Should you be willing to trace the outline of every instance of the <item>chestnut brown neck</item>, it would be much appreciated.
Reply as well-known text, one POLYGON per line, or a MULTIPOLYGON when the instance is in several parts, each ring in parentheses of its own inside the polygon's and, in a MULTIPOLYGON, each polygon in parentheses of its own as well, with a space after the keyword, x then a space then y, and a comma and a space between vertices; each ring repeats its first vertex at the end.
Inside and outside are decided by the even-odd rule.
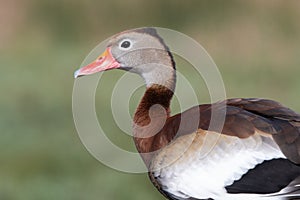
POLYGON ((153 145, 154 141, 161 140, 156 137, 161 137, 163 134, 158 134, 162 129, 165 124, 166 119, 170 116, 170 102, 173 95, 173 91, 164 86, 156 84, 154 84, 147 89, 136 111, 134 116, 134 120, 133 131, 135 144, 138 150, 146 164, 149 164, 151 157, 150 155, 144 155, 156 150, 166 145, 170 141, 165 141, 160 144, 154 144, 153 145))

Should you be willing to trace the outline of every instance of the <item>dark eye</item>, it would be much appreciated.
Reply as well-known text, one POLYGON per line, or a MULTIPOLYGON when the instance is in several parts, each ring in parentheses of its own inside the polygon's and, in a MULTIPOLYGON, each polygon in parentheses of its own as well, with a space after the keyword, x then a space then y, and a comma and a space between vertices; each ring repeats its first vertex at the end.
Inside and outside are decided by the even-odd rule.
POLYGON ((128 48, 131 46, 131 42, 127 40, 126 40, 122 42, 120 46, 123 48, 127 49, 128 48))

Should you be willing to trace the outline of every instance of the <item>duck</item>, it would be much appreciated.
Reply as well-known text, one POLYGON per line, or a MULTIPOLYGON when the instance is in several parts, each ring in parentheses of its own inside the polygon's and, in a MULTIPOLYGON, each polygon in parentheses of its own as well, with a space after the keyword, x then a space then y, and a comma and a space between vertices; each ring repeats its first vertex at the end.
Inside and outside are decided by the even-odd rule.
POLYGON ((209 104, 205 104, 194 106, 183 112, 171 116, 170 105, 174 93, 176 82, 176 65, 173 55, 168 46, 155 28, 147 27, 124 31, 111 37, 107 43, 106 50, 93 62, 77 70, 74 74, 75 78, 115 69, 123 70, 137 74, 144 79, 146 88, 143 96, 134 114, 133 121, 133 140, 138 151, 148 170, 148 175, 152 183, 165 198, 172 200, 240 200, 260 199, 273 200, 300 199, 300 114, 285 106, 273 100, 258 98, 235 98, 223 100, 209 104), (210 126, 213 111, 216 117, 224 115, 224 122, 221 128, 210 126))

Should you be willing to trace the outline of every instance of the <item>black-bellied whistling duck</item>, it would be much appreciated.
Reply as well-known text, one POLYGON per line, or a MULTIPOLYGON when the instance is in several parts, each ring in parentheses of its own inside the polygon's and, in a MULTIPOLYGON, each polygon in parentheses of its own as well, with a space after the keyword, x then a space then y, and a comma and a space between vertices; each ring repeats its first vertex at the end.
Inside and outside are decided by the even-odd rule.
POLYGON ((135 144, 149 170, 149 176, 152 182, 163 195, 169 199, 177 200, 190 199, 214 199, 218 200, 231 199, 300 199, 300 115, 288 108, 272 100, 253 98, 242 98, 230 99, 212 104, 199 105, 177 115, 170 116, 170 104, 175 86, 176 79, 174 59, 166 44, 153 28, 142 28, 123 32, 112 37, 108 43, 106 51, 94 62, 82 68, 75 72, 75 77, 82 76, 111 69, 121 69, 139 74, 146 82, 146 91, 135 113, 133 130, 135 144), (212 108, 218 113, 222 114, 226 111, 224 124, 221 130, 208 129, 211 118, 212 108), (204 156, 201 149, 208 135, 219 137, 212 149, 204 156))

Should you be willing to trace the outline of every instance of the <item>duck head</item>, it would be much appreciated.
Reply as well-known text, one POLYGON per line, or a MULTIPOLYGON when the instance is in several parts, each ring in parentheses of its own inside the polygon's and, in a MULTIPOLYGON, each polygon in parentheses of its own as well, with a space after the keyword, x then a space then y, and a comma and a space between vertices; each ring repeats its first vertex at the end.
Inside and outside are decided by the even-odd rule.
POLYGON ((163 83, 170 79, 174 79, 175 75, 175 65, 172 54, 170 53, 169 49, 162 39, 158 34, 154 28, 141 28, 122 32, 114 36, 109 40, 105 51, 93 62, 79 69, 74 74, 75 78, 96 73, 99 72, 114 69, 119 69, 129 71, 141 75, 144 79, 148 87, 149 85, 155 84, 166 85, 163 83))

